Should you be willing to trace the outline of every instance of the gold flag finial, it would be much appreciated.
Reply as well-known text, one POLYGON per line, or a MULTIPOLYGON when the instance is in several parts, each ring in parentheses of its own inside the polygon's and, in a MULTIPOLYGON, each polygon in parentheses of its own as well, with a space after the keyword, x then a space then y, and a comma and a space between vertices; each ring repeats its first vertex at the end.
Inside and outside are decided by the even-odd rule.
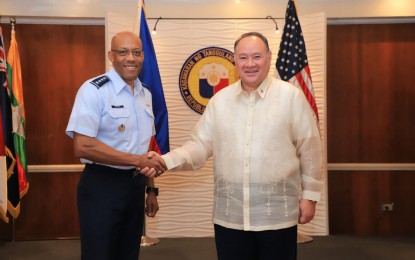
POLYGON ((14 31, 14 27, 16 23, 16 19, 17 18, 14 17, 10 18, 10 23, 12 27, 12 31, 14 31))

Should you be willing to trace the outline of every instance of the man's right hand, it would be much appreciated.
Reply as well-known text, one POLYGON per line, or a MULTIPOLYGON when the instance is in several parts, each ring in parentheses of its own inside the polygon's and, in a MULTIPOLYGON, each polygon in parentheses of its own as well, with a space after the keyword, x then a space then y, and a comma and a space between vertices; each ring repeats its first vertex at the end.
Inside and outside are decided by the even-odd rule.
POLYGON ((138 168, 137 166, 137 171, 138 171, 142 174, 148 177, 157 177, 159 176, 167 170, 167 166, 166 166, 165 162, 160 155, 155 152, 151 151, 146 155, 143 155, 143 159, 138 168))

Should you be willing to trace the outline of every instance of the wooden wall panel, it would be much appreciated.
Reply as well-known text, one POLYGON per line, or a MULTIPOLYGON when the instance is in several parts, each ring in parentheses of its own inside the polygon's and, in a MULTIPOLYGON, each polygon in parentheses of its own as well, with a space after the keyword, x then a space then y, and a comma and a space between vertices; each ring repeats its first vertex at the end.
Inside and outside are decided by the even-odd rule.
MULTIPOLYGON (((415 24, 379 24, 375 25, 352 25, 328 26, 327 66, 328 163, 415 163, 414 137, 415 125, 413 118, 415 111, 415 75, 412 71, 415 65, 415 24)), ((415 201, 415 191, 409 186, 415 182, 415 171, 328 171, 329 225, 331 234, 398 235, 415 233, 415 223, 409 218, 415 214, 414 199, 415 201), (380 203, 396 202, 396 209, 392 212, 380 212, 380 203)))
POLYGON ((21 202, 21 211, 20 215, 15 221, 15 234, 16 240, 32 240, 62 238, 70 238, 79 237, 79 224, 76 203, 76 196, 77 184, 79 179, 80 173, 68 172, 66 173, 35 173, 31 174, 30 185, 30 190, 21 202))
POLYGON ((415 193, 413 185, 415 182, 415 171, 408 171, 406 172, 400 172, 397 174, 392 173, 390 179, 390 201, 396 202, 396 210, 391 214, 389 214, 391 219, 390 223, 391 227, 388 234, 411 235, 415 235, 415 224, 414 220, 415 212, 415 193))
POLYGON ((326 91, 327 95, 327 114, 328 162, 356 162, 360 156, 360 142, 359 138, 360 124, 358 116, 362 113, 360 100, 356 97, 360 97, 359 74, 358 67, 359 61, 357 32, 357 28, 346 28, 342 26, 328 26, 327 35, 327 87, 326 91))
POLYGON ((412 71, 415 65, 415 24, 392 24, 388 25, 356 25, 328 26, 327 61, 327 102, 328 124, 328 162, 333 163, 409 163, 415 161, 415 151, 412 140, 415 129, 415 120, 411 120, 415 112, 415 89, 413 85, 415 75, 412 71))
POLYGON ((27 115, 26 126, 27 130, 28 158, 29 164, 61 164, 80 163, 73 155, 73 149, 71 139, 64 134, 77 90, 85 80, 105 72, 105 55, 104 26, 45 25, 20 25, 16 27, 22 64, 25 104, 27 115))
POLYGON ((415 212, 413 201, 415 201, 415 193, 412 186, 415 181, 415 171, 330 171, 329 176, 328 190, 329 196, 329 222, 330 234, 384 235, 407 235, 415 233, 415 223, 413 219, 415 212), (395 202, 395 207, 394 211, 390 212, 381 211, 381 203, 391 203, 395 202))
MULTIPOLYGON (((29 165, 79 164, 79 160, 74 157, 72 141, 65 133, 66 127, 73 104, 77 90, 87 79, 105 73, 105 26, 87 25, 51 25, 17 24, 15 28, 21 61, 26 117, 27 156, 29 165)), ((76 197, 76 185, 79 178, 79 173, 30 173, 29 178, 30 187, 27 194, 21 201, 21 214, 15 222, 15 240, 40 239, 79 236, 78 220, 75 201, 76 197)), ((2 24, 6 50, 10 45, 10 24, 2 24)), ((10 239, 10 225, 0 223, 0 233, 6 233, 10 239)))

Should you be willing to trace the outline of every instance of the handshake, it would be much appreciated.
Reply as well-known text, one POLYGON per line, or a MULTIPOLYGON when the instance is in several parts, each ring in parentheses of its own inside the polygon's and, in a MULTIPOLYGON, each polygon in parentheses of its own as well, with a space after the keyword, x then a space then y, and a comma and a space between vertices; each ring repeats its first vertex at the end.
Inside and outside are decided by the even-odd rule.
POLYGON ((149 151, 146 155, 140 156, 141 158, 139 165, 139 166, 136 167, 136 171, 148 177, 157 177, 159 176, 167 170, 167 167, 165 162, 161 156, 157 153, 153 151, 149 151))

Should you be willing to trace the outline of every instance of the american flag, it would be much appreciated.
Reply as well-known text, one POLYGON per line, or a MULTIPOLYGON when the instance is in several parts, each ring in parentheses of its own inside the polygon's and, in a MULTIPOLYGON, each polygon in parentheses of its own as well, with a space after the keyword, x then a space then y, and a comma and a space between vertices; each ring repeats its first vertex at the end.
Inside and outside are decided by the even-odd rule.
POLYGON ((300 24, 297 14, 295 2, 294 0, 289 0, 286 12, 285 20, 285 24, 276 63, 276 68, 281 79, 289 82, 295 86, 301 88, 303 91, 315 114, 315 115, 318 122, 318 111, 313 90, 311 74, 308 62, 305 43, 300 24))

